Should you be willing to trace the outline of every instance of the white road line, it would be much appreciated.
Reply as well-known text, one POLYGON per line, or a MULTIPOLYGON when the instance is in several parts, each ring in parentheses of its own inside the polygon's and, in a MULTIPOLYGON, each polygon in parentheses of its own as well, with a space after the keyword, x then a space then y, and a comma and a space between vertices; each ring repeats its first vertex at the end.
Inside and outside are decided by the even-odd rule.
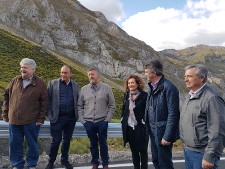
MULTIPOLYGON (((124 167, 128 167, 133 166, 133 163, 127 163, 123 164, 115 164, 109 165, 109 168, 124 167)), ((92 169, 92 166, 83 166, 81 167, 75 167, 72 169, 92 169)), ((182 163, 186 161, 183 160, 173 160, 174 163, 182 163)), ((153 163, 152 162, 148 162, 148 165, 152 165, 153 163)), ((225 160, 225 157, 221 157, 223 158, 220 158, 220 160, 225 160)), ((63 168, 53 168, 56 169, 65 169, 63 168)))

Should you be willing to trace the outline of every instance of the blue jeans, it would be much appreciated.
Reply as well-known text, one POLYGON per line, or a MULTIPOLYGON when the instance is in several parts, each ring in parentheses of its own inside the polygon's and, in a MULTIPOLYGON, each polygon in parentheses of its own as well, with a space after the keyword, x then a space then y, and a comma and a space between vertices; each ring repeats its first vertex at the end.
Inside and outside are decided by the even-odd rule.
POLYGON ((152 129, 150 133, 151 143, 152 161, 155 168, 156 169, 174 169, 173 163, 172 160, 172 146, 174 145, 170 144, 169 146, 164 146, 161 144, 161 140, 158 140, 158 137, 153 133, 157 133, 153 130, 152 129))
POLYGON ((51 123, 51 133, 52 139, 49 156, 49 163, 54 163, 56 159, 58 152, 59 147, 62 140, 61 153, 62 153, 61 157, 61 161, 68 161, 68 154, 70 146, 70 142, 72 137, 73 132, 76 122, 75 120, 71 120, 70 117, 66 116, 59 116, 58 120, 54 123, 51 123))
POLYGON ((36 123, 30 123, 32 124, 22 125, 15 125, 9 124, 9 128, 10 138, 9 142, 10 142, 9 152, 10 160, 13 166, 17 168, 18 169, 23 169, 25 162, 23 157, 24 157, 23 147, 24 137, 25 136, 28 148, 26 159, 26 161, 28 165, 27 167, 29 168, 36 167, 39 158, 38 147, 38 135, 40 130, 40 126, 36 126, 36 123))
POLYGON ((84 124, 84 126, 86 130, 88 137, 90 140, 90 149, 92 157, 92 159, 91 163, 99 165, 99 155, 98 144, 100 144, 100 150, 101 158, 103 163, 103 167, 108 165, 108 158, 109 160, 108 152, 107 135, 108 126, 108 122, 102 121, 95 123, 87 121, 84 124))
MULTIPOLYGON (((196 152, 188 150, 184 148, 184 152, 185 164, 185 168, 188 169, 202 169, 202 162, 204 154, 203 152, 196 152)), ((218 169, 219 158, 218 156, 215 160, 214 165, 214 167, 209 169, 218 169)))

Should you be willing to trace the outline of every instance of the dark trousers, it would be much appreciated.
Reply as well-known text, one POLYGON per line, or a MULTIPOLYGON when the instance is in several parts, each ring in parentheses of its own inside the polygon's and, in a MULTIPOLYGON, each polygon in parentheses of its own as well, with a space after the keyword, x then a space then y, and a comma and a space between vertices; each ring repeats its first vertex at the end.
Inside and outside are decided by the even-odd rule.
POLYGON ((172 160, 172 144, 168 146, 164 146, 161 144, 161 140, 158 140, 158 139, 155 135, 153 130, 151 130, 150 136, 151 140, 151 144, 152 160, 153 164, 155 168, 156 169, 174 169, 173 163, 172 160))
POLYGON ((62 140, 61 153, 62 153, 61 157, 61 161, 68 161, 68 153, 73 132, 76 122, 77 121, 73 120, 66 116, 59 116, 59 117, 56 123, 51 123, 51 133, 52 139, 50 151, 49 156, 49 163, 54 163, 56 159, 58 152, 59 147, 62 140))
POLYGON ((108 122, 102 121, 95 123, 87 121, 84 124, 84 126, 86 130, 88 137, 90 140, 90 149, 92 157, 92 159, 91 163, 99 165, 99 156, 98 143, 100 146, 100 150, 101 158, 103 163, 103 167, 108 165, 108 158, 109 160, 108 152, 107 135, 108 126, 108 122))
MULTIPOLYGON (((135 136, 133 128, 129 126, 127 126, 127 138, 130 145, 130 147, 132 154, 132 158, 134 166, 134 169, 147 169, 148 167, 148 157, 147 148, 144 148, 140 150, 136 147, 138 147, 137 143, 138 144, 135 140, 135 136)), ((144 145, 143 145, 143 147, 148 147, 144 145)))

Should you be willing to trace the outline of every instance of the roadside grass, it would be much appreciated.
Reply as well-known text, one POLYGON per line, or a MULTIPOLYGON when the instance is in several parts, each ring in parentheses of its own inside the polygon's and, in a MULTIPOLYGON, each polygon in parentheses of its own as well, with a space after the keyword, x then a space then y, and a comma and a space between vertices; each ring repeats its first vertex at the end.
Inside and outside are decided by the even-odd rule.
MULTIPOLYGON (((81 154, 86 154, 90 153, 90 142, 88 138, 89 137, 82 137, 80 138, 73 138, 71 141, 70 147, 69 154, 78 154, 83 155, 81 154)), ((109 138, 107 139, 108 143, 108 147, 109 151, 128 151, 130 150, 128 145, 125 147, 123 147, 123 139, 119 137, 112 137, 114 138, 109 138)), ((61 145, 60 143, 60 147, 58 151, 58 154, 61 154, 61 145)))
MULTIPOLYGON (((88 138, 86 137, 83 137, 79 138, 75 138, 71 140, 70 148, 69 153, 70 154, 79 154, 81 155, 90 153, 90 143, 88 138)), ((108 147, 109 151, 130 151, 129 145, 128 142, 124 148, 123 138, 121 137, 111 137, 107 139, 108 143, 108 147)), ((183 150, 183 146, 181 140, 176 140, 178 141, 173 144, 173 151, 181 151, 183 150)), ((60 147, 58 151, 58 155, 62 154, 61 153, 61 144, 60 147)))
POLYGON ((178 140, 174 143, 173 144, 173 151, 182 151, 183 149, 183 145, 181 140, 180 139, 178 140))

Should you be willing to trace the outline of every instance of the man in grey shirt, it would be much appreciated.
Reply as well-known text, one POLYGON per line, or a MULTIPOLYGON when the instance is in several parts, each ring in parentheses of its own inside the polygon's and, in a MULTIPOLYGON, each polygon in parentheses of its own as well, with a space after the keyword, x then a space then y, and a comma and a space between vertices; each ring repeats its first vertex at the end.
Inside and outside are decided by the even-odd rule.
POLYGON ((209 168, 214 169, 218 169, 218 162, 224 148, 223 144, 225 135, 225 103, 223 99, 211 88, 206 84, 207 80, 207 75, 208 71, 205 65, 197 64, 195 65, 191 65, 186 67, 185 78, 185 82, 187 87, 190 91, 182 105, 182 109, 180 119, 180 138, 184 144, 185 168, 190 169, 195 169, 200 168, 207 169, 209 168))
POLYGON ((92 159, 93 169, 97 169, 99 165, 99 155, 98 144, 100 144, 100 150, 101 158, 103 162, 103 168, 108 169, 108 152, 107 135, 108 123, 111 119, 115 111, 115 100, 111 88, 106 84, 100 82, 100 75, 95 68, 90 68, 88 71, 88 75, 90 83, 81 88, 80 95, 78 101, 78 112, 81 123, 83 124, 86 130, 88 136, 90 140, 90 148, 92 159))

